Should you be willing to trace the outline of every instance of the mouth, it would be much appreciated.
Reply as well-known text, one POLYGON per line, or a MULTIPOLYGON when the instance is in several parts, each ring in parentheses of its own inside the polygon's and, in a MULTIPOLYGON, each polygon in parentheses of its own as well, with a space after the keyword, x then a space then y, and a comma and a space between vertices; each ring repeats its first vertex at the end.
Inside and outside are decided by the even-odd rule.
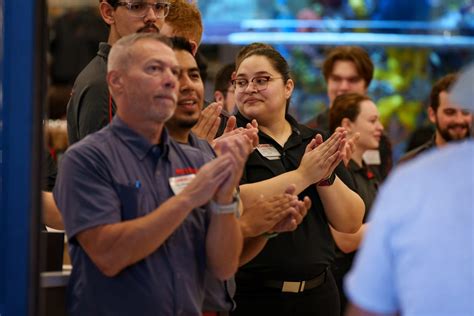
POLYGON ((172 95, 160 95, 156 96, 156 100, 157 99, 165 101, 169 101, 175 103, 176 103, 176 97, 172 95))
POLYGON ((244 103, 247 104, 253 104, 259 102, 261 102, 261 100, 256 98, 248 98, 246 99, 245 99, 244 103))
POLYGON ((138 33, 158 33, 161 31, 154 25, 148 25, 144 27, 139 29, 137 32, 138 33))
POLYGON ((196 110, 199 106, 199 104, 196 99, 187 99, 183 100, 179 100, 177 105, 181 108, 182 108, 186 110, 196 110))

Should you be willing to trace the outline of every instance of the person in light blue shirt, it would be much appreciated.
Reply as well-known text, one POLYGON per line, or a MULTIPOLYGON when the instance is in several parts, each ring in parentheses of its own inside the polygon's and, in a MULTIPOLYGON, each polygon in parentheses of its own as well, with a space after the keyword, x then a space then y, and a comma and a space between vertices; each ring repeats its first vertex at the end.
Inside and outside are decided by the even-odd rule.
MULTIPOLYGON (((348 316, 375 315, 430 315, 463 316, 474 315, 474 141, 469 140, 462 143, 449 145, 441 150, 421 155, 398 169, 387 181, 380 191, 371 216, 372 226, 369 228, 352 270, 346 279, 345 288, 352 305, 348 310, 348 316)), ((459 98, 455 87, 473 80, 474 65, 469 77, 460 78, 454 88, 453 101, 466 99, 471 104, 461 103, 474 112, 472 85, 461 93, 472 97, 459 98)))

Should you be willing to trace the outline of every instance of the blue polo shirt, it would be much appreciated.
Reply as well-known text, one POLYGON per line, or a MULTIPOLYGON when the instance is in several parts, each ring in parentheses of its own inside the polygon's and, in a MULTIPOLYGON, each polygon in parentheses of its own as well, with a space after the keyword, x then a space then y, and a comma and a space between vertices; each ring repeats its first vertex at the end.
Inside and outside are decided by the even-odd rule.
POLYGON ((56 202, 62 213, 69 242, 69 249, 73 267, 68 290, 68 311, 70 315, 201 315, 204 292, 204 276, 206 268, 205 240, 211 214, 208 206, 194 209, 164 244, 148 257, 122 271, 116 277, 107 277, 101 273, 76 240, 76 235, 82 231, 101 225, 117 223, 143 216, 153 211, 174 194, 168 179, 196 172, 207 160, 198 149, 181 147, 169 137, 164 129, 160 145, 153 145, 129 128, 116 116, 107 127, 71 147, 63 157, 54 194, 56 202))

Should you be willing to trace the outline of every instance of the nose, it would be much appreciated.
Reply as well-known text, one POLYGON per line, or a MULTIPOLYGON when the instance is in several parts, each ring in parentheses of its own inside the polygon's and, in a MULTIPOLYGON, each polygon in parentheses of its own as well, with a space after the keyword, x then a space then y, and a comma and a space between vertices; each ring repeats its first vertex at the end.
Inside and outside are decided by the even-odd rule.
POLYGON ((384 129, 384 127, 380 121, 378 121, 377 124, 377 128, 381 131, 385 130, 384 129))
POLYGON ((343 90, 348 90, 350 85, 348 80, 342 80, 340 85, 340 89, 343 90))
POLYGON ((253 81, 249 81, 247 86, 244 90, 244 92, 247 92, 249 88, 250 90, 250 92, 258 92, 256 85, 253 81))
POLYGON ((179 79, 179 91, 183 93, 188 92, 192 90, 191 85, 191 80, 188 75, 184 74, 182 74, 179 79))
POLYGON ((156 21, 158 19, 152 6, 150 4, 147 8, 146 14, 144 18, 144 22, 147 23, 152 22, 152 23, 156 21))
POLYGON ((175 89, 177 86, 179 82, 177 77, 176 76, 169 67, 165 72, 163 76, 163 80, 165 88, 171 89, 175 89))
POLYGON ((455 119, 456 123, 461 124, 462 124, 470 117, 465 115, 464 115, 462 111, 460 111, 460 110, 456 112, 455 119))

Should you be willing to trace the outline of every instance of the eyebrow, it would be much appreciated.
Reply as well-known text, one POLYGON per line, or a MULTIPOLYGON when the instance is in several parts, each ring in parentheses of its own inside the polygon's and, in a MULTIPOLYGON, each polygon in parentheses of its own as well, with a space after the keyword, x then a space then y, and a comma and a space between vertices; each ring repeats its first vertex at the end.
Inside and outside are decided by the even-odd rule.
MULTIPOLYGON (((260 72, 256 72, 254 75, 254 77, 264 75, 268 75, 272 76, 274 75, 266 71, 258 71, 260 72)), ((243 73, 242 74, 238 74, 237 77, 245 76, 249 76, 247 74, 243 73)))

